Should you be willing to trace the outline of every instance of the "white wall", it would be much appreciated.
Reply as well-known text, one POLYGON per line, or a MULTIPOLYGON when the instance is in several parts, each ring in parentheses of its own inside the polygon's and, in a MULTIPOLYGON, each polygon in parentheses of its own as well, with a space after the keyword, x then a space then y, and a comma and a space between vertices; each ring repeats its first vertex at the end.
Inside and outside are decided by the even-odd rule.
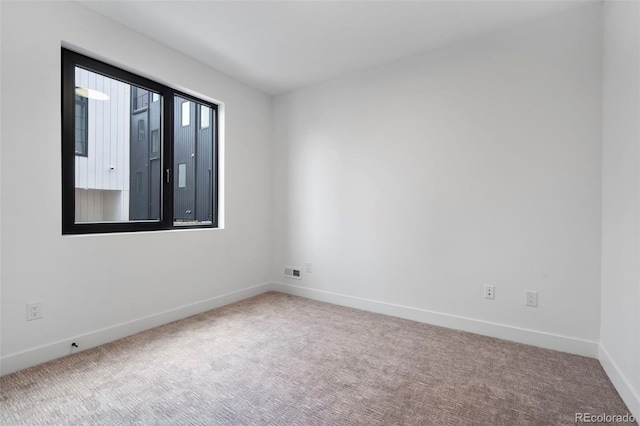
POLYGON ((640 82, 640 4, 636 2, 606 2, 604 8, 603 145, 603 166, 602 179, 603 191, 602 222, 602 282, 601 361, 620 394, 636 417, 640 418, 640 82))
POLYGON ((109 20, 74 2, 1 2, 1 25, 2 189, 1 347, 3 373, 69 353, 71 340, 84 348, 231 300, 248 296, 263 288, 250 288, 270 280, 271 214, 271 104, 267 96, 109 20), (116 65, 125 64, 127 69, 223 102, 225 118, 224 230, 204 230, 81 236, 61 236, 60 47, 63 42, 93 53, 116 65), (42 320, 26 322, 26 302, 43 301, 42 320))
POLYGON ((601 129, 601 5, 596 4, 501 33, 274 98, 274 277, 285 291, 588 355, 597 356, 600 311, 601 129), (283 278, 283 265, 301 265, 312 261, 312 274, 305 273, 301 281, 283 278), (539 291, 539 308, 524 307, 525 289, 539 291), (483 299, 484 284, 496 285, 496 300, 483 299))
POLYGON ((638 414, 639 371, 638 288, 640 189, 638 141, 638 85, 637 20, 619 4, 605 6, 604 144, 602 148, 601 6, 587 6, 579 12, 556 17, 276 98, 273 103, 273 150, 270 98, 73 3, 1 2, 1 228, 1 374, 67 353, 72 340, 85 348, 172 319, 262 291, 272 275, 286 291, 593 356, 600 340, 600 359, 628 405, 638 414), (226 120, 224 229, 90 236, 60 236, 60 43, 77 46, 138 73, 223 101, 226 120), (299 282, 282 278, 282 266, 312 261, 314 270, 299 282), (25 303, 44 301, 44 319, 25 321, 25 303), (540 292, 539 308, 523 307, 525 288, 540 292), (482 299, 483 284, 496 285, 496 300, 482 299))

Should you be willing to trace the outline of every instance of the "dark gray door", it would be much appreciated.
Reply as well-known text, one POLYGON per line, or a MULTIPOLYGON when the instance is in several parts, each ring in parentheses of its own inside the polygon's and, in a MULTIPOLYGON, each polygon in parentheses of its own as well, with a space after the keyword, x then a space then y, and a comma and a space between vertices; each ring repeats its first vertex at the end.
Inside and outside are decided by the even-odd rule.
POLYGON ((196 131, 197 125, 196 116, 196 106, 194 102, 175 96, 174 115, 175 119, 174 126, 174 221, 179 222, 190 222, 196 220, 195 211, 196 193, 195 189, 196 157, 196 131))
POLYGON ((176 96, 174 107, 174 206, 174 222, 193 223, 213 222, 213 187, 214 165, 213 158, 215 127, 215 117, 214 110, 209 106, 176 96))
POLYGON ((213 111, 210 107, 202 105, 197 105, 196 114, 197 125, 196 156, 196 219, 200 222, 208 222, 212 221, 213 211, 212 195, 213 175, 213 130, 215 127, 213 111))

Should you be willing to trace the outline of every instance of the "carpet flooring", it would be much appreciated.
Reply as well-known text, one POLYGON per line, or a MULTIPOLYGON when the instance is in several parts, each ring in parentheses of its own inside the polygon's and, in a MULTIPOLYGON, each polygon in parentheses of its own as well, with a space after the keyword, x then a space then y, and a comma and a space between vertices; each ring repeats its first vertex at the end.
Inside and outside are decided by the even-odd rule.
POLYGON ((575 424, 575 413, 623 415, 629 412, 596 360, 281 294, 271 292, 0 378, 0 421, 5 425, 554 425, 575 424))

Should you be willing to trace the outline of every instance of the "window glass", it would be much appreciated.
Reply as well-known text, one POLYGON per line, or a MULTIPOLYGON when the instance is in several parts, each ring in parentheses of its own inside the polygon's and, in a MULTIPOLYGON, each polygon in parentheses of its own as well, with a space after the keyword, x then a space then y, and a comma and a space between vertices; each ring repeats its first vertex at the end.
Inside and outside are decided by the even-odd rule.
POLYGON ((217 105, 180 93, 164 85, 63 48, 62 53, 62 195, 63 233, 90 233, 169 229, 188 226, 217 226, 217 122, 217 105))
POLYGON ((154 129, 151 134, 152 138, 152 150, 151 148, 152 153, 157 154, 159 153, 160 149, 160 136, 159 129, 154 129))
POLYGON ((146 139, 146 125, 145 120, 142 118, 138 120, 138 141, 143 143, 146 139))
POLYGON ((186 188, 186 170, 187 166, 186 163, 180 163, 178 166, 178 188, 186 188))
POLYGON ((190 124, 191 119, 190 114, 190 102, 186 101, 182 103, 182 108, 181 113, 182 121, 181 119, 182 126, 189 126, 190 124))
POLYGON ((75 155, 87 156, 88 126, 88 99, 75 93, 75 155))
POLYGON ((200 121, 200 125, 201 129, 205 129, 209 127, 210 125, 210 120, 211 110, 208 106, 204 105, 200 105, 200 114, 201 118, 200 121))
POLYGON ((75 158, 75 223, 120 221, 159 220, 161 216, 160 203, 162 177, 160 162, 149 161, 152 148, 148 130, 160 132, 161 112, 158 104, 153 104, 150 109, 145 101, 149 91, 130 84, 76 66, 76 100, 75 128, 76 132, 76 153, 85 156, 75 158), (92 150, 87 154, 87 145, 92 145, 92 150))
POLYGON ((133 109, 136 110, 140 110, 148 107, 149 101, 149 91, 142 88, 136 87, 134 86, 132 89, 133 96, 132 97, 132 102, 134 106, 133 109))
POLYGON ((202 113, 206 114, 210 123, 210 116, 212 109, 208 106, 198 102, 187 100, 177 95, 175 95, 175 111, 182 114, 181 118, 183 126, 176 126, 174 133, 174 161, 177 172, 177 181, 174 194, 174 225, 209 224, 213 222, 213 168, 214 134, 210 125, 206 129, 199 126, 184 126, 184 123, 203 123, 202 113), (195 108, 190 106, 195 103, 195 108))

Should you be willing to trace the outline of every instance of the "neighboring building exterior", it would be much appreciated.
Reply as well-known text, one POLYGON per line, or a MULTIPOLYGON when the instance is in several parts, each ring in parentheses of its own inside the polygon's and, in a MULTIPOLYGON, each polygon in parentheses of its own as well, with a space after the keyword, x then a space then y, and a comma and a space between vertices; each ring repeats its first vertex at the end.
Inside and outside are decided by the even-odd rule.
MULTIPOLYGON (((105 95, 103 100, 76 94, 75 141, 75 222, 133 221, 138 220, 157 220, 161 218, 162 150, 162 106, 161 95, 76 67, 76 87, 93 90, 105 95)), ((213 160, 214 114, 210 107, 176 96, 174 107, 174 163, 173 167, 174 207, 174 223, 211 222, 213 217, 212 191, 213 187, 213 160)))
POLYGON ((76 68, 76 86, 97 90, 108 95, 110 99, 105 101, 85 98, 76 95, 76 117, 75 204, 76 222, 113 221, 129 221, 130 156, 129 147, 130 133, 130 85, 80 68, 76 68))

